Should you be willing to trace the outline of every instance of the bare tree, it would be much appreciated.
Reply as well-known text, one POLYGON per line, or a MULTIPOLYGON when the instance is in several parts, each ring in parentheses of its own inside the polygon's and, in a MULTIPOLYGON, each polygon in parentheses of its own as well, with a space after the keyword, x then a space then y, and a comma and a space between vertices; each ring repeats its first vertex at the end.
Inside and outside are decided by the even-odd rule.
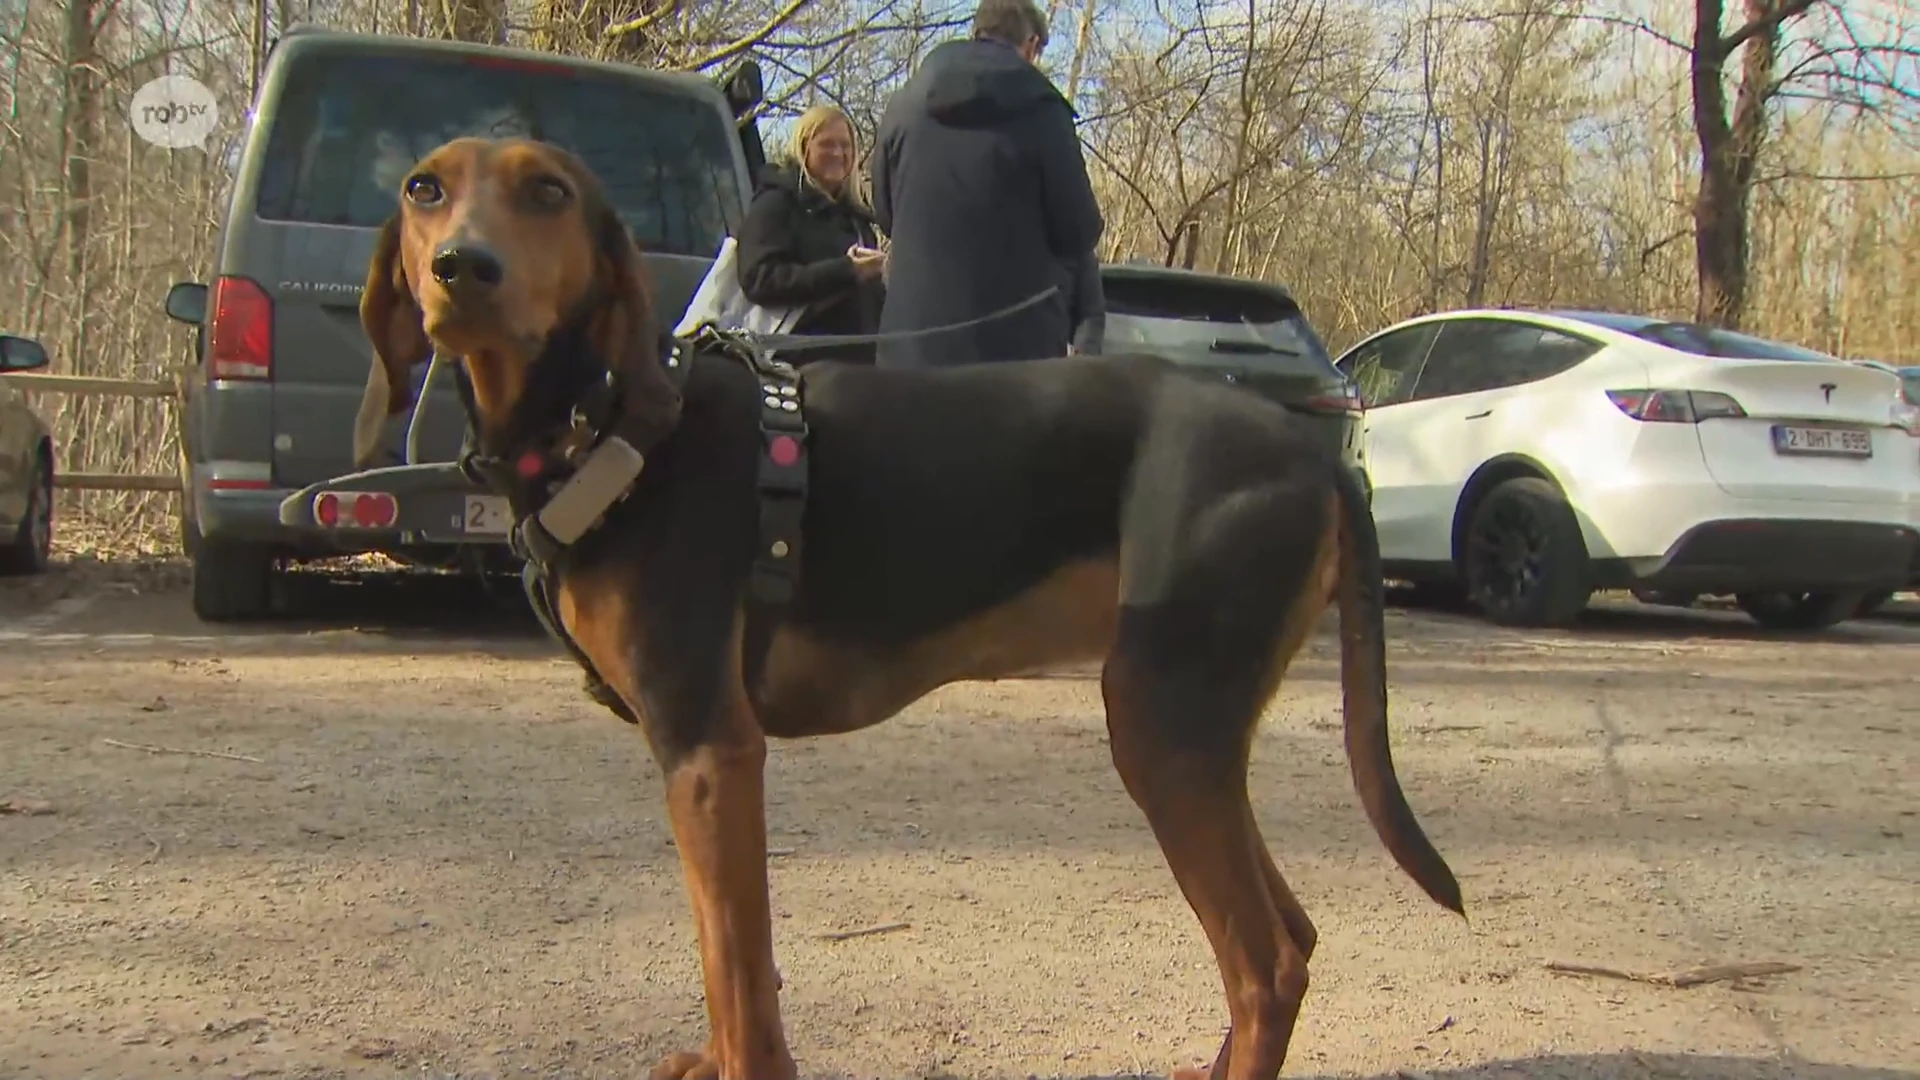
POLYGON ((1743 0, 1744 21, 1730 32, 1724 28, 1724 0, 1695 0, 1693 37, 1687 48, 1695 130, 1700 148, 1700 180, 1693 213, 1699 290, 1696 319, 1730 327, 1741 325, 1748 299, 1749 226, 1752 194, 1769 129, 1771 105, 1783 96, 1801 96, 1810 85, 1827 101, 1866 110, 1879 110, 1882 96, 1892 102, 1920 100, 1913 90, 1892 73, 1899 60, 1920 54, 1902 43, 1864 43, 1839 5, 1815 0, 1743 0), (1789 25, 1805 21, 1816 8, 1825 8, 1843 40, 1834 42, 1830 33, 1803 46, 1804 55, 1784 74, 1779 70, 1784 34, 1789 25), (1730 114, 1725 83, 1727 63, 1741 55, 1739 80, 1730 114))

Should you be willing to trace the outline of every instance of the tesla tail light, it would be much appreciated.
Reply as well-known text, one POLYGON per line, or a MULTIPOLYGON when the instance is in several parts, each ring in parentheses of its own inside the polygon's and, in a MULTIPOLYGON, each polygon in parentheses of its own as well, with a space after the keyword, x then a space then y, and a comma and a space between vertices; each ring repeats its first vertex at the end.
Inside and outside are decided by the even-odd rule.
POLYGON ((1909 436, 1920 437, 1920 405, 1911 404, 1903 400, 1897 400, 1892 408, 1894 425, 1905 431, 1909 436))
POLYGON ((246 278, 223 276, 216 279, 212 292, 212 315, 208 348, 208 377, 219 380, 266 380, 271 378, 272 301, 258 284, 246 278))
POLYGON ((330 529, 337 528, 383 529, 392 527, 397 519, 397 500, 391 493, 339 491, 321 493, 315 497, 312 506, 313 517, 319 526, 330 529))
POLYGON ((1608 398, 1627 416, 1646 422, 1695 423, 1709 419, 1746 417, 1745 411, 1735 399, 1728 395, 1716 392, 1677 390, 1627 389, 1606 391, 1608 398))
POLYGON ((1358 387, 1352 384, 1343 384, 1337 390, 1315 394, 1300 401, 1301 408, 1311 412, 1327 414, 1361 414, 1364 410, 1364 403, 1358 387))

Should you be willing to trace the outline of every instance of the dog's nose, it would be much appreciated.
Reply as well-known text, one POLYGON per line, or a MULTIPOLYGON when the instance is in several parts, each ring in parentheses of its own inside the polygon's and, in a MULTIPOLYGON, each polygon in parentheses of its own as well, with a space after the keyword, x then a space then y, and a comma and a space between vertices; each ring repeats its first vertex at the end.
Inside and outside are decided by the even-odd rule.
POLYGON ((497 285, 503 277, 503 267, 497 256, 483 244, 471 241, 454 241, 443 245, 436 251, 431 261, 430 270, 435 280, 444 286, 486 289, 497 285))

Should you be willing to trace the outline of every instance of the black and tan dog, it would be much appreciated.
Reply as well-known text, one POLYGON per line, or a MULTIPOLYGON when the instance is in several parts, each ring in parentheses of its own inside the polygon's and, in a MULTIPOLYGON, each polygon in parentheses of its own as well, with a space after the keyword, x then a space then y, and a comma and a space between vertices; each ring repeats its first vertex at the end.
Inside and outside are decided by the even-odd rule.
MULTIPOLYGON (((1394 860, 1441 906, 1462 912, 1458 884, 1405 803, 1388 746, 1380 570, 1372 518, 1346 469, 1295 428, 1283 408, 1144 358, 1072 358, 924 372, 819 364, 804 379, 811 476, 797 593, 768 626, 750 626, 746 581, 759 549, 760 380, 744 363, 705 355, 669 373, 636 246, 591 175, 575 157, 545 144, 460 139, 431 152, 408 175, 369 271, 361 317, 378 355, 356 439, 368 458, 382 417, 406 407, 407 367, 434 346, 464 362, 481 449, 509 461, 567 430, 576 404, 599 387, 617 385, 620 430, 648 452, 631 492, 569 550, 554 572, 559 622, 617 698, 608 704, 642 728, 663 771, 672 829, 696 920, 711 1034, 703 1052, 675 1055, 654 1076, 786 1080, 796 1075, 783 1030, 770 925, 762 794, 766 740, 849 732, 880 723, 938 686, 1099 657, 1112 758, 1212 944, 1232 1020, 1212 1076, 1272 1080, 1282 1065, 1306 987, 1317 932, 1269 857, 1248 801, 1247 766, 1256 721, 1323 610, 1338 598, 1347 755, 1364 809, 1394 860)), ((503 482, 518 514, 538 505, 534 483, 503 482)))

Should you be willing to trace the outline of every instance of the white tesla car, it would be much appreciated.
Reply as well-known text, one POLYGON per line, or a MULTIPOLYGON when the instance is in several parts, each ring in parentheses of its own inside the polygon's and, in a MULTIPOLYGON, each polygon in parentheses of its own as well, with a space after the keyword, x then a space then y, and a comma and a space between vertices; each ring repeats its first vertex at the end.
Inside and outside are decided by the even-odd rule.
POLYGON ((1850 618, 1868 593, 1904 587, 1920 566, 1920 412, 1901 400, 1899 380, 1890 374, 1790 345, 1699 325, 1614 313, 1475 309, 1407 319, 1367 338, 1341 356, 1337 366, 1358 384, 1365 401, 1365 457, 1386 572, 1420 587, 1460 593, 1492 621, 1509 625, 1559 625, 1575 618, 1597 588, 1629 588, 1645 598, 1732 594, 1751 617, 1767 627, 1811 629, 1850 618))

